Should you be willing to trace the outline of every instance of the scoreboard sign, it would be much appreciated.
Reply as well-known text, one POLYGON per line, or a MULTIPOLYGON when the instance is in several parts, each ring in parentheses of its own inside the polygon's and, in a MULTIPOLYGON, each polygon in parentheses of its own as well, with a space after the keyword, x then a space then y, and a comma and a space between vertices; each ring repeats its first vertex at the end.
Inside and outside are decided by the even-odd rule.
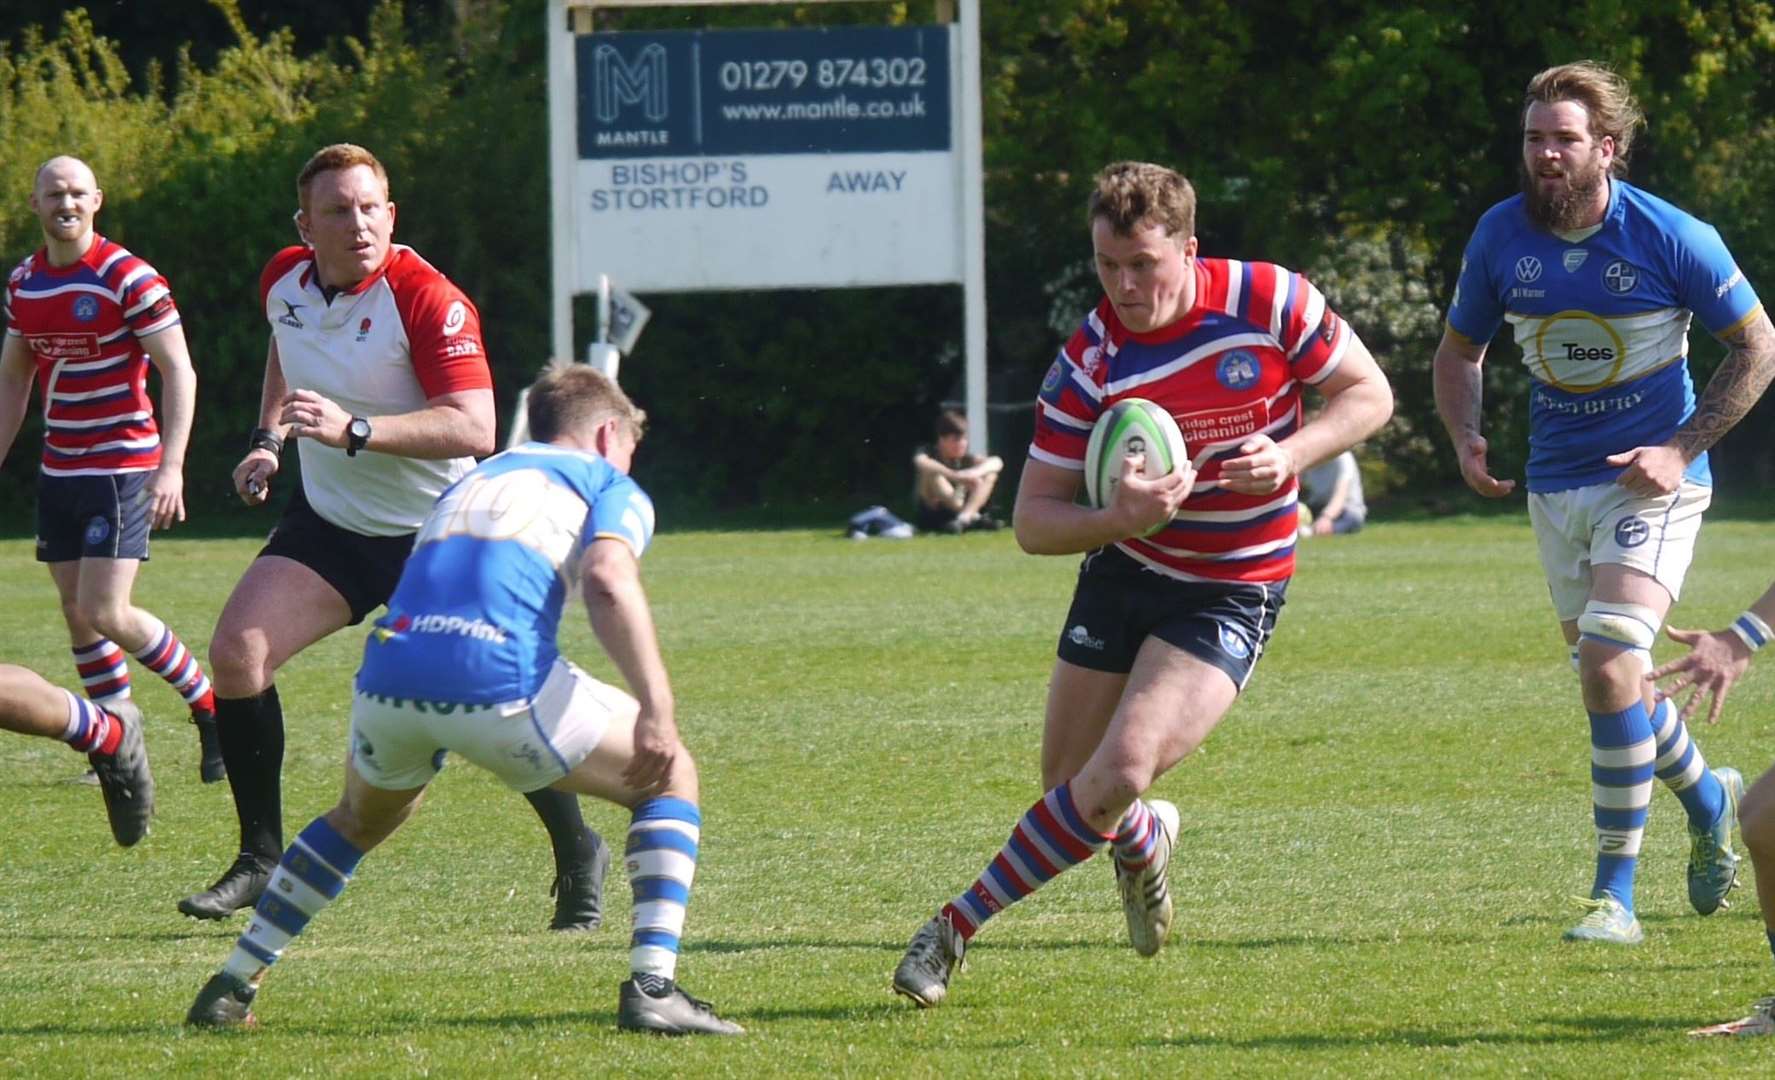
POLYGON ((953 26, 587 34, 574 39, 575 115, 571 220, 579 291, 590 291, 603 273, 635 292, 946 283, 964 281, 962 155, 957 152, 959 59, 953 26))

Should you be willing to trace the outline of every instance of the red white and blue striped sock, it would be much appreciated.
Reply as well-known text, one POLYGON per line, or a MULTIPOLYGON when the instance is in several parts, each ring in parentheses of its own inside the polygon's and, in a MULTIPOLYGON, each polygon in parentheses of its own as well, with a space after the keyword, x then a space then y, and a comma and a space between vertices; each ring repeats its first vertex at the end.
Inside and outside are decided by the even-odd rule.
POLYGON ((965 940, 970 939, 990 917, 1026 896, 1071 867, 1088 860, 1113 838, 1099 833, 1086 823, 1074 801, 1068 783, 1044 794, 1019 821, 1001 851, 971 887, 941 910, 965 940))
POLYGON ((194 711, 214 712, 214 697, 210 682, 195 657, 169 627, 153 616, 144 613, 144 621, 150 626, 149 645, 132 653, 135 657, 174 688, 194 711))
POLYGON ((102 637, 90 644, 72 647, 72 652, 86 696, 100 702, 129 699, 130 695, 130 676, 124 651, 110 640, 102 637))
POLYGON ((68 724, 61 738, 79 753, 113 754, 121 742, 123 729, 121 721, 92 701, 62 690, 67 699, 68 724))
POLYGON ((1132 872, 1139 871, 1149 865, 1156 851, 1160 826, 1157 818, 1146 803, 1137 798, 1118 824, 1112 843, 1115 858, 1125 871, 1132 872))

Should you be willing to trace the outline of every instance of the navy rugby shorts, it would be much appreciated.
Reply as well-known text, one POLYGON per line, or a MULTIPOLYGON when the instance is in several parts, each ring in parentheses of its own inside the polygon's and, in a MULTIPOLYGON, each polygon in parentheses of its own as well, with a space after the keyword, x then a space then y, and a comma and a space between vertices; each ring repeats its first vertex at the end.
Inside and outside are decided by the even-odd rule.
POLYGON ((1128 673, 1144 640, 1152 635, 1224 671, 1242 691, 1275 627, 1288 582, 1257 584, 1184 582, 1153 572, 1112 546, 1088 554, 1081 567, 1074 596, 1058 646, 1058 658, 1079 666, 1109 673, 1128 673))
POLYGON ((148 471, 102 475, 61 477, 39 474, 36 529, 36 560, 44 563, 59 563, 88 558, 148 560, 150 513, 144 495, 148 471))

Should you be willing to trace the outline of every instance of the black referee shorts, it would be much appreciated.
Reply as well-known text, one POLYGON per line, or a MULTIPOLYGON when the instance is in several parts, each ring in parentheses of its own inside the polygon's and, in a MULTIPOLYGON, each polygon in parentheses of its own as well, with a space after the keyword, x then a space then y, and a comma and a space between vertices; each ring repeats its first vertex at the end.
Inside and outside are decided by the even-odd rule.
POLYGON ((311 507, 297 484, 283 515, 258 555, 288 558, 313 570, 348 603, 352 616, 349 625, 359 624, 375 609, 385 604, 394 591, 417 535, 369 536, 350 531, 324 520, 311 507))

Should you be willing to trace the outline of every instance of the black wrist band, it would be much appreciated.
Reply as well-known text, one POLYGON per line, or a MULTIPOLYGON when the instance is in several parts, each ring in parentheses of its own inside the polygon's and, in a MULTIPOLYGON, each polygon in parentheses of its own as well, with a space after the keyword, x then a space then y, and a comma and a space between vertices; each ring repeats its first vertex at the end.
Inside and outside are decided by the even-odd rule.
POLYGON ((249 438, 249 450, 264 449, 275 455, 280 455, 285 441, 271 429, 263 428, 254 428, 249 438))

